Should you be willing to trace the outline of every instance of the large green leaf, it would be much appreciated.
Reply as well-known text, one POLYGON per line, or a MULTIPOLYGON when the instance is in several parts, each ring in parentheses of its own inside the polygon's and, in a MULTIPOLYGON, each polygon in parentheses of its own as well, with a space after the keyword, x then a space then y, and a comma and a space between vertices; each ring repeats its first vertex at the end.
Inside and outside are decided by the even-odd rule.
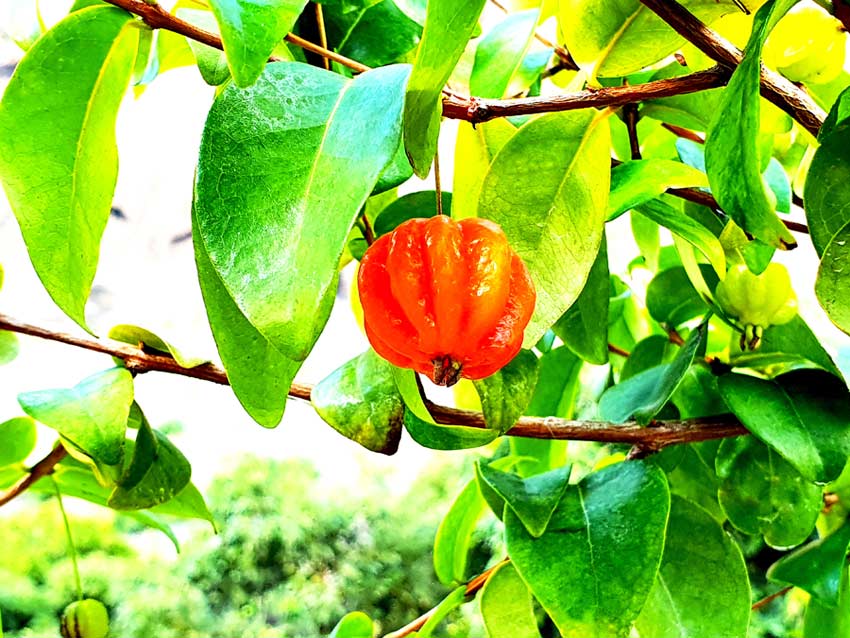
POLYGON ((815 291, 818 299, 834 324, 846 333, 850 335, 850 301, 847 294, 847 276, 850 266, 850 220, 846 225, 834 235, 823 253, 815 284, 815 291))
POLYGON ((408 407, 404 412, 403 422, 406 429, 413 439, 424 447, 439 450, 453 450, 473 448, 483 446, 498 438, 500 434, 499 430, 453 425, 446 425, 433 423, 420 418, 408 407))
POLYGON ((772 356, 783 355, 786 360, 793 363, 795 367, 818 367, 840 377, 840 372, 828 354, 804 320, 798 315, 789 322, 778 326, 772 326, 766 330, 759 348, 754 352, 737 353, 733 351, 731 361, 734 365, 744 367, 755 366, 758 357, 765 355, 772 356))
POLYGON ((755 535, 762 534, 769 545, 781 548, 791 547, 804 541, 813 529, 822 505, 822 490, 803 477, 796 469, 773 450, 753 437, 741 437, 723 441, 717 454, 716 463, 717 474, 721 481, 718 491, 719 503, 732 525, 745 533, 755 535))
POLYGON ((680 497, 673 495, 661 566, 654 586, 636 624, 642 638, 746 638, 750 612, 750 591, 746 566, 740 548, 707 511, 680 497), (695 539, 698 539, 699 547, 695 552, 695 539))
POLYGON ((515 568, 508 562, 497 568, 489 577, 480 594, 480 605, 481 613, 489 638, 540 638, 536 622, 532 600, 528 587, 518 575, 515 568))
POLYGON ((473 479, 467 483, 458 495, 438 527, 434 543, 433 554, 435 572, 441 582, 447 585, 464 582, 466 577, 468 555, 473 532, 479 520, 486 511, 486 504, 479 489, 477 481, 473 479))
POLYGON ((521 350, 514 359, 496 373, 484 379, 474 381, 475 388, 481 400, 485 421, 488 427, 503 433, 510 429, 524 413, 530 402, 538 379, 538 359, 531 351, 521 350))
POLYGON ((596 257, 602 237, 609 185, 610 135, 607 121, 591 110, 548 114, 528 122, 509 140, 495 158, 483 182, 479 204, 479 216, 489 218, 502 226, 516 252, 524 259, 536 287, 537 297, 535 312, 525 332, 524 347, 532 347, 579 296, 596 257))
POLYGON ((373 638, 374 634, 374 626, 372 620, 365 614, 361 612, 350 612, 344 616, 334 628, 328 638, 373 638))
POLYGON ((475 59, 470 78, 470 91, 474 96, 486 98, 500 98, 505 97, 512 80, 519 70, 531 43, 540 13, 539 8, 510 14, 490 30, 485 37, 478 42, 475 53, 475 59))
POLYGON ((417 175, 424 178, 428 174, 436 152, 440 126, 442 90, 476 26, 486 0, 470 0, 463 2, 452 0, 430 0, 427 5, 426 21, 407 91, 404 110, 404 145, 409 159, 417 175))
POLYGON ((837 606, 839 602, 839 588, 842 575, 847 571, 847 555, 850 542, 850 525, 846 521, 840 528, 829 535, 812 542, 785 556, 771 566, 767 574, 770 580, 791 584, 803 589, 817 599, 819 603, 831 607, 837 606))
POLYGON ((838 477, 843 469, 850 454, 850 392, 842 381, 829 373, 816 370, 798 370, 781 376, 773 380, 763 380, 748 375, 732 374, 718 378, 718 386, 725 402, 752 433, 773 448, 810 481, 825 483, 838 477))
MULTIPOLYGON (((652 280, 647 288, 646 295, 646 306, 652 318, 662 324, 676 327, 687 321, 706 314, 710 309, 708 305, 692 285, 685 268, 681 267, 674 267, 659 272, 652 280)), ((714 273, 708 264, 701 264, 700 268, 704 279, 708 279, 714 273)))
POLYGON ((570 486, 554 513, 545 533, 538 539, 530 535, 518 517, 509 508, 505 513, 506 540, 510 557, 517 570, 565 638, 618 638, 628 636, 632 622, 636 619, 653 585, 661 560, 670 501, 665 476, 656 466, 638 460, 613 465, 590 475, 577 485, 570 486))
POLYGON ((236 84, 241 87, 248 87, 257 80, 274 48, 292 28, 296 20, 306 4, 308 0, 210 0, 210 6, 220 27, 222 40, 229 67, 236 84))
POLYGON ((628 210, 657 197, 670 188, 708 187, 707 176, 701 171, 680 162, 664 159, 644 159, 624 162, 611 170, 611 190, 608 208, 608 220, 614 219, 628 210))
POLYGON ((477 476, 502 499, 520 520, 532 537, 538 538, 544 534, 554 512, 561 500, 567 488, 571 472, 571 466, 564 466, 524 479, 517 475, 497 469, 488 464, 479 462, 476 467, 477 476))
POLYGON ((821 134, 820 143, 809 168, 804 190, 806 216, 812 241, 819 256, 823 254, 833 237, 850 223, 850 161, 847 156, 847 149, 850 142, 850 121, 844 120, 825 135, 821 134))
POLYGON ((393 454, 398 448, 402 426, 404 406, 393 379, 392 366, 370 349, 344 364, 314 387, 311 393, 311 401, 319 416, 344 436, 375 452, 393 454))
POLYGON ((463 121, 459 121, 455 150, 452 207, 452 218, 459 219, 477 216, 479 196, 484 178, 494 157, 507 141, 517 130, 508 120, 501 118, 474 125, 463 121))
POLYGON ((737 67, 724 92, 720 106, 708 131, 705 152, 706 169, 713 193, 720 205, 739 226, 756 238, 776 248, 787 248, 796 246, 796 240, 779 218, 768 196, 761 174, 762 168, 759 145, 760 107, 760 58, 764 42, 772 28, 797 0, 775 0, 764 5, 755 16, 752 32, 741 64, 737 67))
POLYGON ((0 102, 0 177, 37 274, 57 306, 86 329, 85 306, 96 271, 101 237, 109 215, 119 166, 114 128, 118 109, 133 70, 139 30, 131 26, 131 15, 117 8, 96 6, 72 13, 36 42, 19 64, 0 102))
POLYGON ((263 427, 276 427, 283 415, 290 386, 301 364, 278 351, 248 320, 236 304, 211 264, 203 242, 198 234, 196 217, 193 211, 193 234, 195 257, 199 282, 211 329, 230 384, 237 398, 248 414, 263 427))
POLYGON ((198 237, 223 284, 247 320, 283 355, 298 362, 306 357, 327 320, 331 308, 323 302, 336 285, 337 267, 352 225, 384 167, 390 162, 399 142, 403 93, 409 67, 395 66, 376 69, 349 81, 338 75, 301 63, 270 63, 258 82, 246 91, 228 86, 210 109, 201 144, 195 203, 198 237))
POLYGON ((621 423, 633 418, 644 425, 650 422, 664 406, 673 394, 693 361, 707 331, 707 323, 693 330, 671 363, 659 365, 641 372, 609 388, 602 396, 599 406, 600 416, 604 419, 617 423, 621 423))
POLYGON ((840 582, 840 597, 838 605, 833 608, 820 604, 817 599, 810 599, 806 612, 805 617, 803 638, 835 638, 850 635, 850 583, 848 583, 848 571, 846 567, 842 572, 840 582))
POLYGON ((538 381, 526 413, 531 416, 556 416, 564 418, 571 418, 579 388, 579 374, 584 362, 579 358, 567 347, 558 347, 543 355, 539 361, 539 370, 538 381))
POLYGON ((726 520, 726 516, 720 507, 718 500, 718 488, 720 483, 715 470, 716 451, 719 446, 719 441, 710 441, 680 446, 682 450, 681 456, 674 468, 667 470, 668 479, 671 493, 679 496, 698 505, 707 511, 721 524, 726 520))
POLYGON ((570 350, 583 359, 593 364, 602 365, 608 362, 608 323, 598 318, 608 316, 610 288, 607 243, 604 236, 586 282, 579 296, 569 309, 557 320, 552 329, 570 350))
POLYGON ((15 417, 0 424, 0 467, 21 463, 25 460, 34 449, 36 441, 36 430, 34 421, 27 417, 15 417))
MULTIPOLYGON (((593 75, 604 77, 623 76, 655 63, 674 52, 684 40, 650 9, 636 0, 610 0, 602 4, 594 0, 564 0, 559 3, 559 27, 569 51, 578 64, 593 75)), ((731 0, 685 0, 682 4, 704 22, 710 22, 725 14, 739 10, 731 0)))
POLYGON ((125 368, 114 368, 88 377, 72 388, 35 391, 20 394, 17 399, 25 412, 38 421, 54 429, 89 456, 99 462, 112 466, 120 464, 123 459, 124 443, 126 426, 134 394, 132 375, 125 368))

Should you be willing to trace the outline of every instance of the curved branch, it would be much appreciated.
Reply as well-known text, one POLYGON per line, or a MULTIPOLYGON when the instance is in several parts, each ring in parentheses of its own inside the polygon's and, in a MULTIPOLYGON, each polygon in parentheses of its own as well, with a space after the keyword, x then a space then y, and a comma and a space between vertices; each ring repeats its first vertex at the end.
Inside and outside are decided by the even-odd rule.
POLYGON ((55 465, 61 461, 67 454, 66 450, 59 442, 49 454, 35 464, 26 475, 0 495, 0 506, 5 505, 25 491, 40 479, 53 473, 55 465))

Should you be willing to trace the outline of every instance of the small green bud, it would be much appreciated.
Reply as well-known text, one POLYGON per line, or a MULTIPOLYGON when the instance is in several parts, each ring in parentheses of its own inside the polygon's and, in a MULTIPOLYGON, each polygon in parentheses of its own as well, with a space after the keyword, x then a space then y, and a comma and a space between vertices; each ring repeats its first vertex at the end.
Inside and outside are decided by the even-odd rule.
POLYGON ((106 638, 109 631, 108 613, 105 607, 100 601, 93 599, 87 599, 73 602, 66 607, 62 614, 60 630, 63 638, 106 638))

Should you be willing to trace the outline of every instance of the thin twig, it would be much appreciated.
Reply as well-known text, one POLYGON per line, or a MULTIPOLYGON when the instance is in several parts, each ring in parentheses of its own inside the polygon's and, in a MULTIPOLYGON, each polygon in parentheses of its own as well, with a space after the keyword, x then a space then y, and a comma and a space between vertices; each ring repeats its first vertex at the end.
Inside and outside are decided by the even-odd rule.
POLYGON ((67 455, 67 451, 61 444, 57 444, 49 454, 35 464, 26 475, 0 495, 0 506, 4 505, 12 500, 24 492, 31 486, 43 477, 51 474, 54 470, 55 465, 61 461, 67 455))
POLYGON ((436 197, 436 207, 438 215, 443 215, 442 193, 441 184, 439 153, 438 149, 434 158, 434 177, 436 197))
MULTIPOLYGON (((435 612, 437 608, 434 607, 423 614, 403 627, 393 632, 385 634, 383 638, 403 638, 410 635, 422 628, 435 612)), ((507 557, 501 561, 480 574, 471 579, 466 585, 466 597, 469 598, 475 595, 486 583, 495 571, 505 563, 510 561, 507 557)))
MULTIPOLYGON (((709 28, 680 4, 672 0, 639 0, 656 14, 684 38, 718 63, 733 68, 741 62, 743 55, 741 51, 709 28)), ((807 93, 779 74, 763 66, 761 66, 761 92, 764 97, 790 115, 815 137, 827 115, 807 93)))
MULTIPOLYGON (((658 421, 646 428, 635 422, 617 424, 608 422, 569 420, 556 417, 521 417, 507 433, 511 436, 546 439, 595 441, 606 443, 642 443, 660 448, 671 445, 745 435, 749 432, 732 414, 685 420, 658 421)), ((228 384, 225 371, 211 362, 191 368, 183 368, 170 356, 163 354, 151 354, 135 346, 110 340, 95 340, 56 332, 28 324, 0 314, 0 329, 59 342, 123 359, 126 368, 137 373, 157 371, 189 377, 224 385, 228 384)), ((442 424, 487 428, 483 413, 436 405, 429 402, 429 408, 436 421, 442 424)), ((312 386, 308 384, 294 383, 288 393, 289 397, 309 401, 312 386)))
POLYGON ((58 483, 51 476, 51 480, 62 518, 66 535, 66 540, 75 578, 76 592, 78 601, 83 601, 83 592, 76 550, 68 516, 64 507, 62 496, 58 483))
POLYGON ((751 606, 751 610, 756 611, 764 607, 774 600, 786 594, 792 590, 793 586, 789 585, 781 589, 774 593, 763 598, 756 602, 751 606))
POLYGON ((631 355, 629 352, 611 343, 608 343, 608 351, 611 353, 616 354, 622 357, 627 358, 631 355))
POLYGON ((705 138, 692 130, 677 126, 666 122, 662 122, 661 126, 681 138, 689 140, 699 144, 705 144, 705 138))
POLYGON ((623 106, 623 113, 627 129, 629 142, 631 159, 636 160, 642 159, 640 148, 640 144, 637 131, 637 125, 639 117, 637 104, 630 103, 623 106))
MULTIPOLYGON (((320 44, 323 49, 328 49, 328 43, 323 14, 322 4, 318 2, 314 2, 315 13, 320 44)), ((324 67, 326 70, 330 70, 329 58, 322 56, 324 67)))

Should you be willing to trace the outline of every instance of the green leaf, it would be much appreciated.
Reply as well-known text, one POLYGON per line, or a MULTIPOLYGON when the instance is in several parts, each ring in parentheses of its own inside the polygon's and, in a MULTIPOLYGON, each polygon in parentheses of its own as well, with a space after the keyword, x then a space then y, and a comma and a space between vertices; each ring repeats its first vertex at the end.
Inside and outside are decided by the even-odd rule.
POLYGON ((707 328, 707 322, 692 331, 686 342, 681 348, 672 362, 653 367, 627 379, 608 389, 602 396, 599 406, 600 415, 603 419, 618 423, 622 423, 632 418, 644 425, 648 424, 661 410, 673 394, 693 361, 696 354, 702 344, 707 328))
POLYGON ((568 487, 571 470, 571 466, 564 466, 524 479, 515 474, 501 471, 488 464, 478 462, 476 466, 477 476, 499 495, 516 515, 532 537, 538 538, 544 534, 554 512, 568 487))
POLYGON ((36 430, 35 423, 32 419, 25 417, 15 417, 0 424, 0 467, 22 463, 34 449, 36 441, 36 430))
POLYGON ((846 521, 841 527, 829 535, 818 539, 781 558, 771 566, 767 573, 768 580, 790 584, 809 592, 820 604, 830 607, 836 607, 839 603, 839 587, 842 575, 847 571, 847 555, 850 542, 850 525, 846 521))
POLYGON ((494 160, 483 182, 479 205, 479 215, 500 223, 516 252, 524 259, 536 288, 537 296, 535 312, 525 332, 524 347, 531 348, 580 295, 597 254, 602 239, 609 183, 610 139, 608 122, 591 110, 546 114, 527 123, 507 142, 494 160))
POLYGON ((773 448, 810 481, 825 483, 838 477, 843 469, 850 452, 850 391, 840 379, 828 373, 816 370, 799 370, 781 376, 773 380, 763 380, 748 375, 732 374, 722 375, 717 382, 724 401, 747 428, 757 437, 773 448))
POLYGON ((458 123, 458 130, 455 148, 452 208, 451 212, 454 219, 460 219, 477 215, 479 197, 483 181, 493 159, 508 140, 518 131, 508 120, 501 118, 477 124, 474 128, 470 123, 462 121, 458 123))
MULTIPOLYGON (((647 288, 646 295, 646 307, 653 319, 660 323, 675 327, 695 318, 706 314, 710 308, 693 286, 684 267, 674 267, 660 272, 654 277, 647 288)), ((717 279, 710 266, 701 263, 700 268, 704 279, 717 279)))
POLYGON ((486 0, 468 0, 462 3, 451 0, 430 0, 427 4, 427 10, 424 28, 408 86, 404 109, 404 148, 417 176, 423 178, 427 176, 437 150, 442 108, 442 91, 476 26, 486 0))
POLYGON ((846 333, 850 335, 850 304, 846 292, 848 267, 850 269, 850 220, 846 225, 834 235, 823 253, 815 284, 815 290, 818 300, 834 324, 846 333))
POLYGON ((653 334, 641 340, 633 347, 620 372, 619 382, 623 382, 639 373, 671 360, 678 348, 671 354, 673 346, 668 337, 657 334, 653 334))
POLYGON ((821 134, 820 143, 810 165, 804 188, 805 210, 811 238, 818 255, 822 257, 833 237, 850 223, 850 183, 847 178, 850 167, 846 151, 850 138, 850 121, 844 120, 826 135, 821 134))
POLYGON ((670 499, 664 475, 656 466, 639 461, 629 461, 616 464, 589 475, 579 485, 570 486, 553 515, 546 532, 538 539, 533 538, 510 508, 505 512, 505 527, 508 552, 515 567, 564 637, 618 638, 628 636, 631 625, 638 615, 653 585, 661 560, 670 499))
POLYGON ((435 574, 444 585, 465 582, 467 575, 467 559, 474 529, 486 510, 486 504, 479 489, 477 481, 474 479, 469 481, 458 495, 438 527, 433 550, 435 574))
POLYGON ((642 638, 718 638, 746 638, 750 612, 750 590, 746 565, 739 547, 710 514, 698 506, 673 495, 661 566, 654 586, 636 624, 642 638), (699 545, 695 552, 695 540, 699 545))
MULTIPOLYGON (((374 222, 374 234, 378 237, 391 231, 403 222, 413 218, 422 218, 433 217, 438 213, 436 203, 436 192, 431 190, 410 193, 399 198, 389 204, 380 211, 374 222)), ((452 192, 442 192, 442 206, 444 211, 451 210, 452 192)))
MULTIPOLYGON (((372 192, 372 196, 384 193, 391 190, 405 182, 412 177, 413 171, 404 151, 403 144, 399 143, 392 160, 384 169, 379 178, 372 192)), ((451 193, 443 193, 449 195, 451 193)))
POLYGON ((374 626, 372 620, 365 614, 361 612, 350 612, 344 616, 334 628, 328 638, 373 638, 374 634, 374 626))
POLYGON ((186 487, 175 496, 165 503, 155 506, 149 510, 153 513, 183 518, 204 520, 210 522, 215 530, 215 521, 202 496, 195 485, 190 482, 186 487))
MULTIPOLYGON (((593 76, 612 77, 627 75, 657 62, 675 51, 684 40, 650 9, 636 0, 613 0, 602 6, 594 0, 566 0, 559 3, 559 27, 568 50, 579 65, 593 76)), ((702 21, 709 23, 725 14, 738 10, 731 0, 718 2, 714 0, 687 0, 681 3, 702 21)))
POLYGON ((762 166, 758 141, 760 122, 760 58, 764 42, 772 28, 797 0, 775 0, 764 5, 756 14, 751 35, 746 48, 744 58, 735 70, 724 92, 720 106, 708 131, 705 152, 706 169, 713 193, 721 207, 743 229, 756 238, 776 248, 794 248, 796 240, 779 218, 768 198, 761 174, 762 166))
POLYGON ((118 108, 130 80, 136 54, 139 30, 132 25, 131 15, 117 8, 96 6, 72 13, 37 41, 18 66, 0 102, 0 176, 13 211, 17 219, 34 268, 50 296, 67 315, 87 330, 84 309, 97 267, 100 240, 108 218, 117 176, 118 159, 115 138, 115 124, 118 108))
POLYGON ((114 368, 88 377, 72 388, 26 392, 18 395, 18 401, 27 414, 38 421, 54 429, 96 461, 112 466, 120 464, 123 459, 125 431, 134 393, 132 375, 125 368, 114 368))
POLYGON ((514 87, 508 92, 512 79, 517 75, 530 46, 540 13, 539 8, 510 14, 492 28, 483 39, 478 42, 475 52, 475 59, 470 78, 470 91, 472 95, 485 98, 501 98, 515 93, 528 87, 514 87))
POLYGON ((261 74, 274 48, 294 26, 296 20, 306 4, 306 0, 210 0, 209 4, 220 27, 222 40, 229 67, 236 84, 243 88, 252 85, 261 74))
POLYGON ((14 360, 17 356, 19 352, 19 341, 16 334, 8 331, 0 331, 0 365, 4 365, 14 360))
POLYGON ((718 491, 719 503, 732 525, 743 532, 754 535, 761 534, 767 543, 778 548, 792 547, 804 541, 813 529, 822 505, 822 490, 807 480, 790 464, 774 451, 753 437, 740 437, 723 441, 718 452, 716 463, 717 474, 721 481, 718 491))
POLYGON ((481 613, 489 638, 540 638, 531 596, 527 586, 510 563, 504 563, 491 574, 480 593, 480 605, 481 613))
POLYGON ((473 448, 485 445, 499 437, 500 432, 493 429, 431 423, 418 417, 409 407, 404 412, 403 423, 408 432, 415 441, 424 447, 439 450, 453 450, 473 448))
POLYGON ((726 262, 725 253, 719 240, 710 229, 680 210, 666 203, 661 199, 656 199, 644 203, 637 207, 636 211, 668 229, 692 245, 706 257, 719 277, 725 276, 726 268, 726 262))
POLYGON ((841 374, 828 354, 809 327, 798 314, 794 319, 784 325, 772 326, 766 330, 758 350, 753 353, 740 353, 732 352, 731 362, 737 366, 745 367, 752 366, 750 359, 754 356, 774 354, 781 354, 788 355, 788 359, 795 361, 799 365, 806 367, 817 367, 832 373, 837 376, 841 374))
POLYGON ((393 378, 391 365, 370 349, 344 364, 314 387, 311 393, 311 402, 321 418, 341 434, 370 450, 390 455, 397 451, 401 434, 404 406, 393 378))
POLYGON ((233 392, 247 413, 263 427, 275 427, 282 418, 290 386, 301 364, 279 352, 249 321, 236 304, 211 264, 204 245, 197 230, 197 220, 193 210, 192 220, 195 257, 199 281, 210 326, 233 392))
POLYGON ((848 583, 848 571, 846 567, 842 572, 840 582, 840 599, 837 607, 831 608, 821 604, 814 598, 810 599, 806 612, 805 617, 803 638, 834 638, 848 635, 850 631, 850 583, 848 583))
POLYGON ((574 407, 579 387, 579 374, 584 363, 568 347, 558 347, 543 355, 539 361, 539 371, 538 380, 530 403, 526 411, 529 416, 556 416, 564 418, 572 418, 574 407))
POLYGON ((466 594, 466 586, 460 586, 454 590, 434 608, 433 612, 423 626, 415 635, 418 638, 430 638, 434 629, 453 611, 459 607, 467 601, 466 594))
POLYGON ((193 368, 209 361, 205 358, 186 355, 179 349, 150 330, 131 324, 119 324, 112 327, 109 332, 108 337, 115 340, 153 350, 171 356, 182 368, 193 368))
POLYGON ((585 285, 576 301, 554 325, 552 329, 570 350, 589 363, 602 365, 608 362, 608 321, 600 321, 599 317, 607 317, 609 309, 609 292, 610 288, 609 277, 607 244, 604 235, 598 253, 591 268, 585 285))
MULTIPOLYGON (((223 84, 232 77, 226 55, 220 50, 191 39, 186 39, 204 82, 212 86, 218 86, 223 84)), ((218 34, 220 30, 215 16, 210 11, 184 8, 179 8, 176 13, 178 17, 189 22, 194 25, 208 31, 218 34)), ((265 64, 265 58, 263 58, 263 67, 265 64)))
POLYGON ((144 417, 135 442, 132 461, 107 501, 109 507, 120 510, 133 510, 149 508, 166 502, 172 499, 188 485, 191 477, 191 466, 182 453, 161 433, 152 429, 144 417))
POLYGON ((521 350, 514 359, 499 371, 485 379, 474 381, 475 388, 481 400, 484 416, 487 427, 503 433, 509 430, 524 413, 530 402, 538 377, 538 359, 530 350, 521 350))
POLYGON ((148 511, 140 510, 130 511, 121 512, 121 514, 127 517, 146 527, 160 531, 171 541, 174 546, 176 552, 179 553, 180 551, 179 541, 171 526, 157 516, 148 511))
MULTIPOLYGON (((640 114, 663 122, 698 131, 706 131, 719 105, 723 89, 719 88, 690 94, 683 94, 661 98, 645 100, 641 104, 640 114)), ((655 72, 648 80, 657 80, 683 76, 696 70, 691 67, 684 67, 677 62, 673 62, 655 72)))
POLYGON ((677 161, 662 159, 644 159, 624 162, 611 170, 611 190, 608 208, 608 221, 612 220, 628 210, 656 198, 671 188, 708 187, 708 180, 704 173, 692 167, 677 161))
POLYGON ((246 319, 285 357, 299 362, 306 358, 328 318, 330 306, 325 300, 335 290, 338 264, 354 221, 386 165, 391 161, 399 140, 403 91, 409 68, 397 65, 369 71, 352 80, 301 63, 269 64, 259 82, 245 91, 229 85, 211 107, 201 143, 195 203, 198 237, 223 285, 246 319))
MULTIPOLYGON (((720 444, 719 440, 680 446, 683 451, 681 458, 674 468, 667 470, 671 493, 679 496, 698 505, 707 511, 720 523, 725 522, 726 516, 718 503, 718 490, 720 483, 715 470, 715 464, 717 449, 720 444)), ((662 455, 667 452, 662 451, 662 455)))

